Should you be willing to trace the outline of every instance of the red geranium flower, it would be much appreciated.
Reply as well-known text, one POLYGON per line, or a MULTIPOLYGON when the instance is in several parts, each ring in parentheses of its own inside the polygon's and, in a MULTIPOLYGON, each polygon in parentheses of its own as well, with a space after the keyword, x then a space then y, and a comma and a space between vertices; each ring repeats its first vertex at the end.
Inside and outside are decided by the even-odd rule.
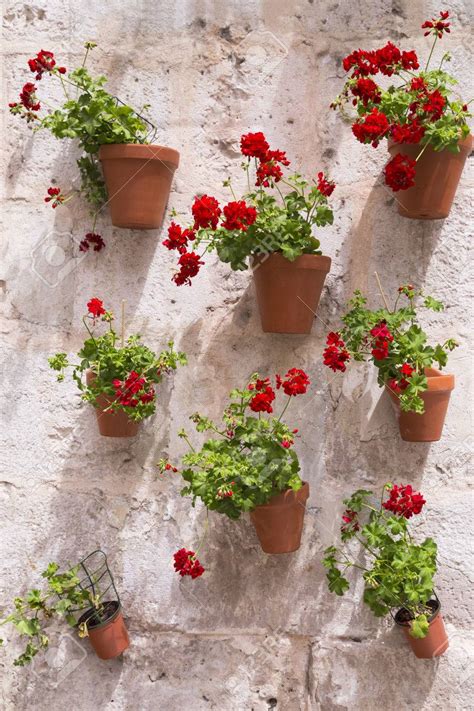
POLYGON ((270 187, 270 181, 275 182, 279 182, 283 176, 283 172, 278 164, 271 162, 261 162, 257 168, 256 174, 257 178, 255 185, 259 186, 270 187))
POLYGON ((181 547, 174 555, 174 570, 179 573, 180 577, 189 576, 194 579, 200 576, 205 572, 204 568, 196 557, 195 552, 181 547))
POLYGON ((426 94, 426 100, 423 106, 423 110, 427 113, 432 114, 432 120, 435 121, 439 120, 443 112, 443 110, 446 104, 446 100, 444 96, 436 89, 435 91, 426 94))
POLYGON ((180 268, 180 272, 174 275, 173 279, 177 285, 182 285, 184 284, 191 285, 190 279, 198 274, 200 268, 204 263, 196 253, 192 252, 189 253, 185 252, 179 257, 178 264, 180 268))
POLYGON ((401 51, 390 41, 382 48, 376 50, 375 54, 378 67, 381 73, 387 76, 391 76, 393 74, 401 60, 401 51))
POLYGON ((275 393, 268 378, 264 379, 258 379, 255 383, 251 383, 248 387, 249 390, 256 391, 256 393, 251 400, 249 405, 253 412, 265 412, 272 413, 273 409, 271 404, 275 399, 275 393))
POLYGON ((317 176, 317 188, 321 194, 327 197, 331 195, 335 188, 335 183, 326 179, 323 172, 319 172, 317 176))
POLYGON ((437 18, 433 18, 429 21, 425 21, 421 26, 422 29, 427 29, 428 31, 424 33, 424 37, 432 34, 438 38, 441 38, 444 32, 450 33, 450 28, 449 30, 450 23, 446 21, 449 16, 449 11, 441 11, 439 19, 437 18))
POLYGON ((351 91, 354 96, 359 97, 364 105, 365 107, 370 102, 375 103, 379 103, 381 99, 381 92, 379 87, 371 78, 360 77, 355 85, 351 87, 351 91))
POLYGON ((47 191, 48 192, 48 196, 44 198, 44 202, 48 202, 52 201, 52 205, 53 209, 65 201, 65 196, 61 195, 61 188, 57 187, 49 187, 47 191))
POLYGON ((367 76, 371 74, 376 74, 379 70, 376 56, 374 51, 370 52, 358 49, 343 59, 343 66, 345 71, 349 71, 354 66, 354 70, 352 76, 354 77, 363 76, 367 76))
POLYGON ((36 87, 33 83, 29 82, 24 85, 21 93, 20 94, 20 100, 23 106, 28 110, 34 111, 38 111, 41 107, 40 103, 39 103, 35 94, 36 90, 36 87))
POLYGON ((257 132, 255 133, 249 133, 241 136, 240 143, 241 154, 248 157, 254 157, 264 161, 269 149, 269 145, 263 133, 261 132, 257 132))
POLYGON ((295 396, 301 394, 305 394, 310 383, 309 377, 302 369, 292 368, 285 374, 285 380, 282 380, 280 376, 277 376, 277 389, 283 387, 284 392, 289 396, 295 396))
POLYGON ((405 363, 400 367, 400 372, 404 375, 408 377, 410 377, 415 370, 410 364, 406 363, 405 363))
POLYGON ((391 128, 391 136, 396 143, 411 143, 416 144, 422 139, 425 133, 425 128, 419 124, 418 119, 416 118, 410 122, 405 124, 393 124, 391 128))
POLYGON ((390 491, 389 499, 381 505, 386 509, 397 515, 402 516, 408 519, 420 513, 423 506, 426 502, 420 492, 414 493, 411 485, 393 485, 390 491))
POLYGON ((381 322, 371 329, 370 334, 375 338, 381 339, 385 339, 389 341, 393 341, 393 336, 389 330, 387 326, 385 321, 381 321, 381 322))
POLYGON ((345 364, 350 358, 350 354, 346 349, 345 344, 339 333, 335 332, 330 332, 327 337, 326 342, 327 346, 323 353, 324 360, 324 364, 336 372, 336 371, 345 372, 346 368, 345 364))
POLYGON ((92 233, 87 233, 84 238, 80 243, 79 250, 82 252, 87 252, 92 244, 93 246, 93 251, 99 252, 105 247, 105 243, 103 239, 100 234, 92 233))
POLYGON ((247 206, 244 200, 229 202, 223 209, 225 220, 220 226, 228 230, 238 230, 247 231, 248 227, 254 223, 257 218, 257 210, 253 207, 247 206))
POLYGON ((94 297, 87 303, 87 307, 90 314, 95 318, 97 318, 102 315, 106 313, 102 300, 98 299, 99 298, 94 297))
POLYGON ((265 156, 261 160, 265 162, 272 161, 280 163, 287 167, 290 165, 290 161, 286 156, 286 152, 277 149, 275 150, 268 150, 265 156))
POLYGON ((360 526, 357 520, 357 512, 353 510, 346 509, 343 515, 342 514, 342 519, 345 525, 341 526, 341 532, 346 533, 349 529, 355 532, 359 530, 360 526))
POLYGON ((384 171, 386 184, 394 191, 403 190, 410 188, 415 184, 415 171, 416 161, 410 158, 409 156, 399 153, 386 165, 384 171))
POLYGON ((221 210, 218 201, 213 197, 205 195, 196 198, 192 208, 192 212, 194 219, 194 229, 205 228, 209 228, 216 229, 221 210))
POLYGON ((415 70, 419 68, 419 64, 416 52, 413 50, 409 51, 403 51, 401 58, 401 64, 404 70, 415 70))
MULTIPOLYGON (((28 60, 29 69, 36 74, 36 80, 41 80, 43 73, 49 73, 55 68, 56 64, 53 53, 45 50, 40 50, 35 58, 28 60)), ((57 71, 63 75, 67 71, 65 67, 58 67, 57 71)))
POLYGON ((355 122, 352 127, 352 131, 358 140, 363 143, 371 142, 375 148, 378 144, 379 140, 385 136, 389 129, 389 123, 386 115, 374 107, 370 113, 355 122))
POLYGON ((172 221, 168 229, 168 239, 163 241, 163 245, 170 250, 177 250, 180 254, 184 254, 187 250, 188 240, 193 241, 195 238, 195 233, 190 229, 181 230, 183 229, 177 224, 172 221))

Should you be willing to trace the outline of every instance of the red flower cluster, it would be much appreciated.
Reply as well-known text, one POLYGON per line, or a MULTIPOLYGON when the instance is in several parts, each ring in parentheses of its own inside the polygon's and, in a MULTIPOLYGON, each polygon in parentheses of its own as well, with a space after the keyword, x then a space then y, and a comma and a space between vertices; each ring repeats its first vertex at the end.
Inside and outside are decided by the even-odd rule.
POLYGON ((103 306, 103 301, 95 297, 87 303, 88 312, 94 317, 92 318, 97 318, 107 312, 103 306))
POLYGON ((362 143, 371 143, 375 148, 381 139, 388 134, 390 126, 389 122, 385 114, 374 107, 371 112, 362 118, 358 119, 352 126, 352 131, 356 138, 362 143))
POLYGON ((241 154, 249 158, 254 157, 259 161, 256 173, 256 186, 270 187, 271 183, 275 183, 280 181, 283 175, 280 165, 289 166, 290 162, 287 158, 285 152, 280 150, 270 150, 267 140, 262 132, 243 134, 240 141, 241 154))
POLYGON ((418 119, 416 118, 404 124, 393 124, 391 128, 391 136, 396 143, 410 143, 417 144, 423 137, 425 133, 425 128, 419 124, 418 119))
POLYGON ((188 241, 193 241, 195 238, 195 234, 193 230, 189 229, 182 230, 182 228, 174 222, 171 223, 168 229, 168 239, 163 241, 163 245, 170 250, 177 250, 180 254, 184 254, 187 251, 188 241))
POLYGON ((255 383, 251 383, 248 387, 249 390, 257 392, 250 401, 249 405, 252 411, 257 412, 263 412, 272 413, 273 409, 271 404, 275 399, 275 393, 268 378, 264 379, 258 379, 255 383))
POLYGON ((140 402, 144 404, 154 401, 155 393, 153 386, 148 382, 144 376, 140 376, 136 371, 131 371, 125 380, 115 379, 111 382, 115 390, 115 395, 116 399, 121 405, 131 407, 136 407, 140 402), (133 397, 135 395, 138 397, 133 397))
POLYGON ((286 373, 284 381, 279 375, 276 376, 277 388, 283 387, 284 392, 289 396, 295 396, 301 394, 305 394, 310 383, 310 381, 306 373, 300 369, 292 368, 286 373))
POLYGON ((193 252, 188 253, 182 253, 178 261, 178 266, 180 267, 180 271, 172 277, 177 285, 182 285, 184 284, 191 285, 190 279, 198 274, 200 267, 204 264, 199 255, 193 252))
MULTIPOLYGON (((36 73, 36 80, 41 80, 43 73, 50 73, 55 68, 56 64, 53 53, 45 50, 40 50, 35 58, 29 59, 28 62, 29 67, 32 72, 36 73)), ((57 67, 57 71, 61 74, 66 74, 66 68, 61 66, 62 67, 57 67)))
POLYGON ((61 188, 57 187, 52 187, 52 186, 47 189, 48 196, 44 198, 44 202, 48 202, 52 201, 52 206, 54 210, 58 205, 63 203, 65 199, 65 196, 61 195, 61 188))
POLYGON ((350 359, 350 355, 346 348, 345 344, 338 332, 329 332, 326 342, 327 346, 323 353, 324 359, 324 364, 330 368, 335 372, 338 371, 345 372, 346 368, 345 362, 350 359))
POLYGON ((82 252, 87 252, 92 244, 93 246, 93 251, 99 252, 105 247, 105 243, 103 239, 100 234, 92 233, 87 233, 84 238, 80 243, 79 250, 82 252))
POLYGON ((209 228, 216 229, 221 211, 218 201, 213 197, 207 195, 203 195, 200 197, 196 197, 192 208, 192 212, 194 219, 194 229, 209 228))
POLYGON ((223 208, 223 212, 225 219, 220 226, 228 230, 238 230, 247 231, 248 227, 254 223, 257 218, 257 210, 253 207, 248 206, 243 199, 239 201, 230 202, 223 208))
POLYGON ((446 21, 449 16, 449 11, 441 11, 439 18, 433 18, 429 21, 425 21, 421 26, 422 29, 427 29, 427 32, 424 33, 424 37, 432 34, 438 38, 442 38, 444 32, 450 33, 450 28, 449 30, 450 23, 446 21))
MULTIPOLYGON (((354 96, 359 98, 366 107, 370 102, 375 103, 380 103, 381 97, 381 92, 379 86, 371 79, 369 78, 359 77, 355 85, 351 86, 351 91, 354 96)), ((353 102, 354 105, 358 104, 356 99, 353 102)))
POLYGON ((379 49, 371 51, 359 50, 354 51, 343 59, 343 66, 346 72, 353 68, 352 78, 366 77, 370 75, 374 75, 380 72, 387 76, 391 76, 400 69, 410 70, 419 68, 419 63, 415 51, 402 51, 391 42, 388 42, 385 46, 379 49))
POLYGON ((441 116, 443 112, 446 102, 445 98, 438 89, 437 89, 430 93, 426 93, 425 101, 422 107, 424 111, 432 116, 432 121, 437 121, 441 116))
POLYGON ((415 184, 415 173, 416 161, 408 156, 399 153, 387 163, 384 170, 385 182, 395 192, 407 189, 411 187, 415 184))
POLYGON ((183 548, 174 553, 174 568, 177 573, 178 571, 181 577, 189 576, 194 579, 200 576, 205 572, 204 568, 196 557, 193 551, 183 548))
POLYGON ((390 379, 387 384, 390 389, 397 394, 403 391, 408 387, 409 383, 407 379, 412 375, 415 370, 409 363, 404 363, 400 369, 400 374, 402 377, 398 379, 394 378, 390 379))
POLYGON ((286 449, 288 449, 294 444, 293 440, 289 440, 285 439, 281 441, 281 446, 286 449))
POLYGON ((33 83, 29 82, 24 85, 24 86, 20 95, 20 100, 22 105, 29 111, 36 111, 40 110, 41 106, 37 99, 36 94, 35 96, 36 87, 33 83))
POLYGON ((178 469, 172 465, 168 462, 167 462, 164 467, 165 470, 168 471, 173 471, 174 473, 178 472, 178 469))
POLYGON ((234 486, 236 482, 232 481, 229 486, 222 489, 218 489, 216 496, 220 499, 233 497, 234 493, 230 487, 234 486))
POLYGON ((382 504, 385 509, 399 516, 402 516, 408 519, 420 513, 423 506, 426 502, 421 493, 414 493, 411 485, 393 485, 390 491, 389 499, 382 504))
POLYGON ((332 181, 328 181, 325 177, 323 172, 319 172, 317 176, 317 188, 322 195, 329 197, 333 192, 335 188, 335 183, 332 181))
POLYGON ((374 340, 371 353, 375 360, 383 360, 388 357, 388 353, 389 343, 393 341, 393 337, 384 321, 383 321, 370 330, 370 334, 373 336, 374 340))
POLYGON ((351 531, 357 531, 361 528, 357 520, 357 512, 349 509, 346 509, 343 515, 342 514, 342 519, 345 525, 341 526, 341 532, 344 533, 351 531))

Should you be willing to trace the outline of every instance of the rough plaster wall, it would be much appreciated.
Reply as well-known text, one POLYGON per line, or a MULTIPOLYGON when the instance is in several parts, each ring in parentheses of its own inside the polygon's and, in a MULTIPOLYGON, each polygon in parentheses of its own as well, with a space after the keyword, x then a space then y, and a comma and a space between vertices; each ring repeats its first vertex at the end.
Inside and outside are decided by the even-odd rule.
MULTIPOLYGON (((107 251, 72 262, 69 275, 44 264, 34 247, 71 230, 78 239, 88 228, 86 207, 76 202, 54 212, 41 201, 53 178, 67 189, 75 177, 75 147, 42 134, 33 137, 22 122, 5 115, 2 274, 3 397, 0 578, 2 607, 32 582, 50 560, 71 561, 100 545, 108 551, 123 600, 133 645, 120 661, 100 662, 86 644, 69 640, 44 662, 26 671, 10 667, 14 649, 8 648, 0 657, 3 709, 145 710, 341 710, 469 709, 468 661, 472 650, 470 552, 472 505, 468 485, 468 463, 472 442, 468 412, 471 379, 468 340, 468 198, 473 176, 466 167, 451 216, 444 222, 416 222, 400 218, 379 174, 387 155, 360 145, 327 105, 342 87, 340 59, 356 46, 378 46, 390 38, 427 54, 419 24, 439 10, 436 0, 286 1, 116 0, 101 3, 36 0, 4 2, 4 107, 27 79, 26 60, 40 48, 52 49, 68 67, 76 65, 85 39, 98 41, 90 67, 109 76, 111 89, 131 104, 150 103, 162 144, 180 149, 181 161, 169 205, 186 212, 196 191, 224 197, 221 181, 226 174, 240 175, 237 140, 242 131, 262 129, 305 173, 326 169, 337 182, 335 225, 323 231, 323 249, 334 261, 311 337, 262 334, 249 272, 236 274, 212 259, 191 288, 176 289, 169 280, 175 257, 160 246, 161 233, 113 229, 106 215, 99 227, 107 243, 107 251), (256 369, 270 374, 296 365, 309 370, 314 394, 295 401, 290 416, 302 435, 297 447, 311 491, 302 546, 296 555, 268 557, 260 549, 250 522, 211 515, 209 543, 202 557, 210 570, 202 579, 180 581, 169 564, 173 550, 197 541, 206 513, 179 496, 180 480, 156 476, 154 464, 160 456, 184 452, 177 433, 195 409, 217 416, 229 390, 256 369), (360 585, 341 600, 328 593, 320 560, 322 551, 337 535, 341 497, 359 486, 378 487, 388 480, 407 481, 421 488, 429 502, 417 533, 436 535, 440 549, 438 584, 452 647, 439 661, 417 661, 391 622, 377 620, 362 606, 360 585), (333 325, 354 288, 363 288, 376 298, 373 270, 379 271, 388 292, 409 279, 446 302, 447 311, 426 321, 433 338, 451 335, 462 344, 449 360, 456 382, 442 441, 431 445, 402 443, 387 398, 381 395, 370 369, 354 368, 336 378, 320 364, 326 323, 333 325), (171 335, 190 361, 161 392, 159 411, 132 443, 100 438, 92 411, 82 404, 72 381, 57 385, 46 358, 57 349, 75 353, 83 338, 79 317, 92 294, 117 310, 126 297, 130 330, 141 331, 156 349, 171 335)), ((473 4, 456 0, 449 4, 456 29, 442 44, 454 52, 452 65, 464 95, 472 94, 468 28, 473 4)), ((53 83, 44 79, 40 91, 50 91, 53 83)))

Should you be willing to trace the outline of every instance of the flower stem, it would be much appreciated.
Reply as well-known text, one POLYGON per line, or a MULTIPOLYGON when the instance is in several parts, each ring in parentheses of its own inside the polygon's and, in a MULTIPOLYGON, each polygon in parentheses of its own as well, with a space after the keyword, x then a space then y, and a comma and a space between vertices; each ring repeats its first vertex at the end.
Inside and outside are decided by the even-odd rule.
POLYGON ((383 290, 377 271, 375 271, 374 274, 378 284, 379 290, 385 305, 386 309, 391 313, 391 311, 384 293, 383 290))

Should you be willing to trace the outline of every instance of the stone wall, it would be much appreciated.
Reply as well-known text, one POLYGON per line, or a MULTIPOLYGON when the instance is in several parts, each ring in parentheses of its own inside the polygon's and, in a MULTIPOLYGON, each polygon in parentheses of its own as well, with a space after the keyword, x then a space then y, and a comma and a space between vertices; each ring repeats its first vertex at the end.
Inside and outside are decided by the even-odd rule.
MULTIPOLYGON (((391 39, 426 56, 429 44, 419 25, 441 9, 434 0, 302 1, 115 0, 99 3, 50 0, 5 0, 3 10, 3 107, 30 78, 25 61, 41 48, 53 50, 67 67, 77 65, 85 39, 98 41, 89 66, 110 76, 110 89, 132 105, 150 103, 160 142, 182 152, 169 207, 186 212, 196 192, 225 196, 221 178, 239 172, 238 138, 243 131, 261 130, 306 174, 325 169, 336 182, 334 226, 321 232, 323 250, 334 260, 311 337, 262 334, 249 272, 235 273, 212 257, 191 288, 177 288, 169 281, 176 258, 161 246, 162 231, 136 232, 112 228, 107 214, 98 226, 108 246, 104 252, 77 259, 77 242, 89 228, 86 206, 77 201, 53 212, 43 201, 45 190, 55 179, 66 189, 75 182, 75 147, 43 134, 34 135, 6 112, 3 119, 3 167, 2 318, 3 472, 0 482, 0 609, 34 582, 48 561, 71 562, 99 545, 108 552, 126 612, 132 645, 121 660, 100 663, 86 642, 58 639, 49 656, 26 670, 11 667, 15 646, 7 646, 0 656, 2 709, 191 711, 404 710, 468 710, 468 662, 474 636, 468 607, 472 597, 471 520, 468 465, 473 442, 468 412, 471 381, 468 318, 469 191, 474 180, 467 166, 449 220, 424 223, 401 218, 380 176, 387 154, 356 143, 348 126, 327 106, 342 86, 341 58, 357 46, 376 47, 391 39), (312 394, 293 402, 291 421, 301 428, 298 449, 311 490, 302 546, 297 555, 266 557, 246 516, 236 522, 211 514, 208 543, 202 555, 209 570, 201 579, 178 579, 171 566, 172 552, 196 542, 206 513, 179 496, 180 479, 156 475, 155 461, 185 452, 177 433, 196 409, 217 417, 231 387, 245 383, 250 372, 284 372, 293 365, 307 369, 313 383, 312 394), (450 650, 437 661, 418 661, 389 620, 376 620, 362 604, 359 585, 341 599, 327 593, 321 551, 337 537, 341 497, 358 487, 378 487, 388 480, 409 481, 429 500, 416 533, 435 535, 439 544, 438 589, 451 642, 450 650), (462 343, 449 360, 456 382, 442 441, 431 445, 402 443, 388 400, 378 388, 370 368, 354 367, 336 377, 322 365, 323 338, 356 287, 377 298, 374 270, 379 272, 388 292, 409 280, 447 303, 446 311, 425 321, 434 338, 450 335, 462 343), (172 336, 190 360, 160 392, 158 413, 132 442, 100 438, 91 409, 83 405, 72 381, 57 385, 46 358, 57 350, 76 352, 83 339, 80 318, 91 295, 101 297, 116 313, 126 298, 129 331, 140 331, 154 348, 172 336), (72 234, 61 264, 46 260, 41 245, 61 243, 63 233, 72 234)), ((472 3, 452 0, 453 31, 442 44, 454 54, 451 66, 464 96, 472 94, 472 60, 469 49, 472 3)), ((45 79, 40 90, 50 92, 53 83, 45 79)))

